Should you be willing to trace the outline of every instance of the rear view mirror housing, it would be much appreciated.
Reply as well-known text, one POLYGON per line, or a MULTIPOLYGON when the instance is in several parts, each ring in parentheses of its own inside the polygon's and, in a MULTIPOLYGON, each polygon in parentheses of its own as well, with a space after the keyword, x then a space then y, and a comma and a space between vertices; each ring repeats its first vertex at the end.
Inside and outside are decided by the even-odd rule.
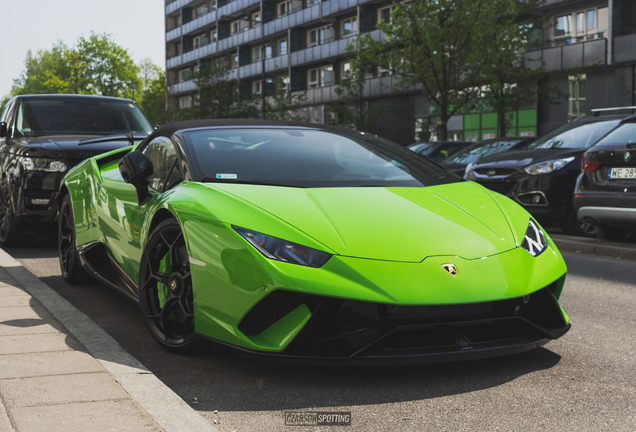
POLYGON ((135 187, 137 194, 137 199, 140 206, 146 203, 150 198, 150 194, 148 188, 148 177, 152 175, 154 171, 152 163, 142 152, 135 150, 124 156, 119 162, 119 170, 125 182, 131 184, 135 187))

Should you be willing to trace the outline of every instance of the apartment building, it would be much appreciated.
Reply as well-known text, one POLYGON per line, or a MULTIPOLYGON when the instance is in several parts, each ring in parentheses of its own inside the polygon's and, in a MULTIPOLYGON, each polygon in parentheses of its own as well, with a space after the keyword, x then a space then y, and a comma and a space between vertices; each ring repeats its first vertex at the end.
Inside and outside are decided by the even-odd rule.
MULTIPOLYGON (((392 2, 387 0, 165 0, 168 103, 172 110, 187 108, 197 103, 197 90, 193 77, 204 60, 224 58, 231 67, 230 77, 239 79, 245 91, 260 95, 273 81, 275 74, 284 74, 284 85, 294 92, 301 91, 307 95, 302 107, 310 121, 324 123, 332 121, 329 106, 340 99, 335 89, 350 66, 347 56, 347 46, 357 33, 368 33, 375 38, 382 37, 376 26, 381 19, 389 20, 392 2)), ((531 101, 516 114, 512 135, 538 135, 593 108, 636 104, 636 7, 633 0, 547 0, 545 6, 536 12, 551 17, 543 30, 543 43, 525 56, 528 67, 536 67, 541 61, 547 73, 541 85, 549 82, 559 87, 568 96, 555 106, 542 100, 531 101)), ((425 97, 414 89, 396 91, 398 78, 378 67, 367 76, 363 94, 369 105, 379 107, 382 113, 374 131, 404 144, 414 141, 436 121, 430 117, 425 97)), ((466 113, 454 117, 449 125, 450 136, 457 139, 482 139, 496 134, 496 118, 493 113, 466 113)))

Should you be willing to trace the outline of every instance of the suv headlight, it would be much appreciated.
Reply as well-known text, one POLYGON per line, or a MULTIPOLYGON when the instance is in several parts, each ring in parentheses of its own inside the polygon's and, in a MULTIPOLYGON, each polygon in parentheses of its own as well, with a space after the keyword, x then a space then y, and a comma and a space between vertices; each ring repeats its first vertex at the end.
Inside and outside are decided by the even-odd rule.
POLYGON ((320 267, 326 263, 332 255, 318 250, 278 238, 242 228, 234 226, 232 228, 238 233, 262 254, 267 258, 290 263, 313 267, 320 267))
POLYGON ((26 171, 34 171, 57 172, 65 172, 68 168, 66 164, 62 161, 43 158, 39 158, 23 157, 22 160, 22 165, 26 171))
POLYGON ((475 180, 475 178, 476 178, 474 174, 473 169, 475 162, 471 162, 466 166, 464 174, 464 178, 468 180, 475 180))
POLYGON ((566 158, 558 159, 545 162, 538 163, 524 168, 525 172, 532 175, 545 174, 553 172, 561 169, 574 160, 574 157, 570 157, 566 158))
POLYGON ((528 225, 527 229, 522 242, 521 247, 525 249, 530 254, 535 257, 542 253, 547 247, 547 242, 543 233, 543 232, 537 223, 532 219, 530 219, 528 225))

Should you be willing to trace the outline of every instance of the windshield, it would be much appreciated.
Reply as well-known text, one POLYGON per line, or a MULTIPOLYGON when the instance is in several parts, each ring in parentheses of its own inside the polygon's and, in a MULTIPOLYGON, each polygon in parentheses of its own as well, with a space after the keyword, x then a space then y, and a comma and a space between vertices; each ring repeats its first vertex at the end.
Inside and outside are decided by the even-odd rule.
POLYGON ((527 147, 529 149, 550 149, 554 148, 563 149, 569 148, 576 149, 586 149, 592 146, 595 142, 618 124, 621 120, 608 120, 591 123, 581 123, 573 122, 566 124, 539 138, 527 147))
POLYGON ((127 134, 131 133, 147 135, 152 131, 152 127, 137 105, 125 100, 102 99, 96 98, 60 97, 58 98, 26 99, 21 102, 17 117, 17 133, 22 136, 63 135, 106 135, 127 134))
POLYGON ((488 155, 501 152, 511 148, 517 144, 520 140, 506 140, 504 141, 496 141, 476 143, 458 151, 450 156, 442 162, 443 165, 452 164, 459 164, 466 165, 488 155))
POLYGON ((300 187, 385 186, 410 186, 417 187, 462 181, 434 163, 399 145, 355 132, 336 132, 298 128, 243 128, 239 129, 233 128, 218 128, 193 131, 184 133, 186 145, 195 153, 194 164, 200 175, 202 181, 248 183, 300 187))
POLYGON ((622 146, 636 143, 636 123, 631 122, 623 124, 608 134, 596 143, 596 146, 615 146, 620 145, 622 146))

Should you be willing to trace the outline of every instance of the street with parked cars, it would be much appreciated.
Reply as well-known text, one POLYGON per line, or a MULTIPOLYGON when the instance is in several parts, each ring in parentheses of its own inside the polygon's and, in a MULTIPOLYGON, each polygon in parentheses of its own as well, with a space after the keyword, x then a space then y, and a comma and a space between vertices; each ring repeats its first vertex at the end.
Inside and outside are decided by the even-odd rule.
POLYGON ((0 245, 24 266, 98 324, 213 426, 225 430, 281 430, 317 411, 345 419, 354 430, 441 430, 556 430, 633 430, 636 420, 629 404, 636 394, 632 379, 636 293, 632 272, 636 234, 636 115, 587 115, 537 138, 513 137, 473 142, 420 143, 405 147, 359 132, 327 125, 267 120, 222 119, 175 122, 153 128, 137 105, 126 99, 74 95, 13 97, 0 120, 0 245))

